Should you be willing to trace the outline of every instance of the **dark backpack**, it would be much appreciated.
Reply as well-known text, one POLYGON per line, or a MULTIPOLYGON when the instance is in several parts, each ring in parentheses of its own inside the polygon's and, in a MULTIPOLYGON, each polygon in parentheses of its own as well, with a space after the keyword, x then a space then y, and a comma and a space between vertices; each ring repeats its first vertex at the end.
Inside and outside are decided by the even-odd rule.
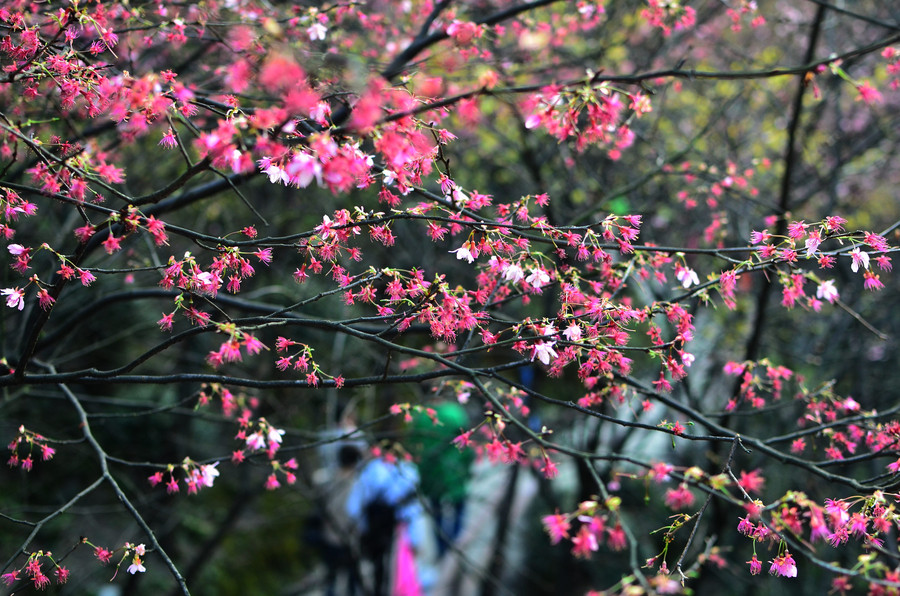
POLYGON ((413 491, 394 504, 389 504, 383 495, 379 496, 364 507, 363 512, 366 522, 366 529, 360 537, 360 544, 363 554, 373 557, 389 552, 392 548, 394 533, 398 520, 398 511, 418 498, 417 492, 413 491))
POLYGON ((397 507, 387 503, 382 495, 364 506, 365 529, 360 538, 360 543, 363 553, 370 556, 380 555, 390 550, 392 544, 394 531, 397 521, 397 507))
POLYGON ((325 534, 325 529, 326 523, 324 514, 321 511, 317 510, 310 513, 305 517, 303 527, 303 541, 310 546, 317 548, 323 547, 326 543, 325 534))

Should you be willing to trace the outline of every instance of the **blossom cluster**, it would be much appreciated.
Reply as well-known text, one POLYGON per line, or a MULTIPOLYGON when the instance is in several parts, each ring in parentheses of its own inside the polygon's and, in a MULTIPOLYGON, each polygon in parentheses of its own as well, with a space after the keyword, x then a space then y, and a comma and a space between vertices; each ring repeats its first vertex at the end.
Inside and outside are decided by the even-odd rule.
MULTIPOLYGON (((769 573, 785 577, 798 577, 797 564, 784 546, 787 538, 812 544, 826 543, 835 549, 853 541, 867 552, 858 556, 860 570, 869 578, 882 577, 890 582, 896 582, 900 571, 875 556, 890 533, 896 530, 900 518, 897 513, 898 502, 896 496, 877 491, 871 495, 838 499, 826 499, 822 506, 800 492, 789 492, 784 497, 765 507, 757 500, 746 505, 747 514, 739 520, 737 527, 738 532, 752 539, 754 544, 754 555, 749 563, 751 574, 759 573, 761 566, 755 551, 757 545, 777 547, 779 554, 771 562, 769 573)), ((878 583, 871 583, 870 588, 876 593, 882 593, 878 583)))
MULTIPOLYGON (((732 361, 726 363, 722 370, 728 375, 738 377, 741 381, 737 397, 730 398, 726 406, 726 411, 731 411, 745 403, 756 409, 761 409, 767 405, 766 396, 770 394, 773 400, 780 400, 784 394, 785 382, 795 377, 794 372, 786 367, 773 364, 766 359, 755 362, 746 362, 740 363, 732 361)), ((803 382, 802 378, 796 377, 797 382, 803 382)))
MULTIPOLYGON (((486 411, 484 417, 478 424, 455 437, 451 443, 458 449, 472 449, 479 460, 486 460, 492 464, 521 465, 533 468, 549 479, 557 478, 559 472, 556 464, 540 443, 533 440, 514 440, 509 432, 510 416, 529 418, 531 410, 526 401, 527 393, 514 387, 503 388, 491 386, 490 390, 496 399, 496 406, 486 411)), ((448 385, 449 390, 454 393, 459 403, 467 403, 475 387, 469 382, 455 382, 448 385)), ((392 408, 392 413, 408 415, 409 410, 423 411, 427 415, 432 416, 430 409, 396 403, 392 408)), ((540 435, 549 435, 552 431, 544 427, 540 435)))
POLYGON ((10 467, 18 467, 26 471, 31 471, 37 458, 43 461, 48 461, 53 458, 56 452, 55 448, 51 447, 47 438, 37 433, 27 429, 23 425, 19 427, 17 436, 7 445, 11 454, 7 462, 10 467))
POLYGON ((557 544, 565 540, 571 541, 573 555, 579 558, 589 558, 605 544, 614 551, 620 551, 626 548, 628 544, 627 537, 622 525, 618 519, 618 511, 621 503, 619 497, 612 497, 602 503, 595 500, 581 502, 574 512, 567 514, 556 513, 542 517, 542 523, 550 538, 552 544, 557 544))
MULTIPOLYGON (((0 575, 0 580, 7 586, 12 586, 15 592, 23 588, 27 581, 37 590, 44 590, 54 582, 45 570, 44 565, 49 563, 56 585, 66 584, 70 578, 70 569, 62 564, 63 557, 58 559, 49 551, 39 550, 28 554, 24 564, 0 575)), ((130 558, 130 563, 126 571, 132 575, 145 572, 146 568, 143 563, 143 559, 148 551, 144 543, 137 545, 127 542, 116 550, 110 550, 93 544, 83 536, 76 545, 76 548, 82 545, 93 547, 94 556, 100 563, 105 565, 111 563, 117 552, 122 551, 122 555, 116 566, 116 574, 123 562, 130 558)))
MULTIPOLYGON (((844 230, 845 218, 838 216, 830 216, 817 223, 809 224, 802 220, 788 222, 786 235, 775 235, 766 230, 752 232, 750 240, 755 247, 755 256, 761 262, 784 263, 791 267, 796 267, 803 251, 802 257, 808 260, 815 259, 820 269, 825 270, 835 267, 839 256, 850 257, 850 268, 852 273, 862 273, 864 289, 877 290, 885 287, 879 276, 869 264, 872 260, 881 271, 892 271, 892 262, 887 253, 892 249, 885 237, 873 232, 849 233, 844 230), (852 248, 823 251, 822 244, 829 240, 852 241, 852 248), (798 248, 802 241, 803 249, 798 248)), ((780 269, 780 278, 783 288, 782 304, 789 309, 800 302, 817 311, 821 308, 821 298, 833 303, 839 294, 830 280, 820 281, 814 275, 797 271, 780 269), (818 281, 817 297, 813 298, 805 295, 804 282, 808 279, 818 281)))
POLYGON ((670 36, 672 32, 690 28, 696 24, 696 11, 693 7, 679 1, 663 0, 648 0, 648 7, 641 10, 641 15, 651 26, 658 27, 662 32, 664 36, 670 36))
MULTIPOLYGON (((266 479, 265 486, 267 490, 274 490, 280 487, 282 477, 290 486, 297 482, 296 470, 300 466, 294 457, 284 461, 278 460, 275 456, 281 445, 285 431, 274 427, 264 418, 259 418, 254 424, 247 418, 242 417, 239 421, 241 427, 235 438, 245 443, 245 448, 251 453, 263 452, 269 460, 271 470, 266 479)), ((244 461, 247 456, 246 450, 240 449, 234 451, 232 455, 232 462, 238 464, 244 461)))
POLYGON ((94 548, 94 557, 104 565, 111 563, 116 554, 121 550, 122 554, 116 565, 116 575, 122 563, 130 558, 130 563, 127 568, 127 572, 133 575, 146 572, 146 568, 143 564, 143 559, 148 551, 144 543, 136 545, 126 541, 123 546, 113 550, 91 544, 86 538, 82 538, 82 542, 94 548))
MULTIPOLYGON (((856 455, 864 448, 879 456, 893 456, 900 451, 900 422, 894 419, 879 421, 868 420, 878 413, 866 410, 854 397, 836 394, 830 382, 810 389, 803 378, 784 366, 776 366, 764 359, 757 362, 728 362, 723 369, 726 374, 740 379, 738 396, 728 400, 725 411, 731 411, 745 404, 754 409, 760 409, 771 405, 785 396, 786 382, 792 380, 797 385, 792 400, 803 405, 802 415, 797 419, 798 432, 790 439, 790 453, 799 454, 820 449, 828 460, 837 461, 856 455)), ((893 473, 900 471, 900 458, 885 465, 893 473)))
POLYGON ((64 584, 69 580, 70 570, 66 567, 61 565, 55 561, 51 552, 38 551, 29 554, 27 560, 23 566, 3 574, 0 578, 7 586, 15 586, 21 581, 27 581, 32 583, 33 587, 39 590, 43 590, 51 584, 51 579, 44 571, 43 566, 44 562, 50 563, 57 584, 64 584))
POLYGON ((154 487, 164 482, 168 493, 173 494, 180 491, 180 486, 175 477, 175 470, 180 469, 184 476, 183 481, 186 485, 188 494, 195 494, 204 487, 212 487, 219 474, 217 467, 219 462, 208 464, 199 464, 188 458, 187 458, 178 466, 171 464, 167 466, 165 471, 157 471, 148 478, 150 485, 154 487))
POLYGON ((628 115, 633 114, 638 117, 652 110, 649 97, 640 93, 631 94, 615 88, 604 82, 594 87, 589 86, 583 89, 569 89, 559 86, 551 86, 542 90, 541 94, 531 97, 524 107, 526 112, 533 112, 524 122, 527 129, 541 128, 559 141, 574 140, 577 151, 583 151, 594 144, 605 148, 610 159, 617 160, 623 151, 633 144, 635 135, 628 123, 628 115))

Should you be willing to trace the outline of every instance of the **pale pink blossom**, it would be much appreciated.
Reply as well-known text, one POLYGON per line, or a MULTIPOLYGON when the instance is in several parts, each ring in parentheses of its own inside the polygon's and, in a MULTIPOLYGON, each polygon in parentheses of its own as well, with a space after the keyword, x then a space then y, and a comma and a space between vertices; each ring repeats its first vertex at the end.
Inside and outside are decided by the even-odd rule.
POLYGON ((139 572, 143 573, 147 570, 143 565, 141 559, 137 556, 135 556, 131 565, 127 569, 128 573, 133 575, 139 572))
POLYGON ((290 177, 286 171, 279 166, 273 164, 266 168, 264 172, 268 175, 270 182, 274 184, 279 182, 287 186, 290 182, 290 177))
POLYGON ((311 41, 320 40, 325 40, 327 32, 327 28, 321 23, 317 22, 306 29, 307 33, 311 41))
POLYGON ((201 466, 199 471, 200 476, 199 480, 205 487, 212 487, 214 483, 215 478, 219 476, 219 471, 215 468, 218 466, 218 462, 215 463, 201 466))
POLYGON ((296 152, 288 163, 285 170, 290 178, 290 183, 298 187, 304 188, 310 185, 315 179, 320 187, 323 184, 322 177, 322 168, 318 159, 310 154, 302 152, 296 152))
POLYGON ((275 444, 281 444, 282 440, 282 436, 286 433, 284 430, 273 428, 275 427, 270 427, 267 436, 270 445, 275 444))
POLYGON ((513 263, 503 268, 503 280, 517 285, 521 280, 525 278, 524 271, 521 266, 516 263, 513 263))
POLYGON ((814 230, 816 231, 811 232, 809 236, 805 241, 806 255, 807 258, 812 258, 817 250, 822 241, 818 230, 814 230))
POLYGON ((554 343, 541 341, 533 346, 531 359, 533 362, 536 358, 545 365, 549 365, 551 358, 556 358, 559 354, 553 349, 554 343))
POLYGON ((693 285, 699 285, 699 278, 695 271, 688 267, 677 265, 675 274, 676 278, 681 284, 684 289, 688 289, 693 285))
POLYGON ((550 282, 550 275, 541 268, 538 268, 526 277, 525 281, 535 289, 539 289, 550 282))
POLYGON ((537 114, 532 114, 526 119, 525 124, 526 129, 532 129, 537 128, 540 124, 542 119, 541 115, 537 114))
POLYGON ((254 432, 246 438, 246 442, 249 448, 255 450, 259 450, 264 449, 266 444, 265 439, 262 434, 258 432, 254 432))
POLYGON ((20 311, 24 309, 25 304, 24 299, 24 291, 19 288, 7 288, 0 290, 0 294, 6 296, 6 305, 11 308, 16 308, 20 311))
POLYGON ((579 341, 582 337, 582 331, 580 327, 575 323, 573 323, 563 331, 563 336, 565 336, 568 341, 575 342, 579 341))
POLYGON ((828 302, 833 304, 839 297, 838 291, 834 284, 834 280, 826 280, 819 284, 816 293, 816 297, 823 300, 827 300, 828 302))
POLYGON ((455 250, 448 252, 456 254, 456 258, 460 260, 465 260, 469 263, 472 263, 477 255, 477 249, 474 253, 470 248, 470 243, 468 242, 461 247, 455 250))
POLYGON ((844 410, 851 412, 859 411, 861 406, 858 402, 851 397, 847 397, 841 404, 844 410))
POLYGON ((851 269, 854 273, 858 272, 859 268, 868 269, 869 267, 869 257, 868 253, 862 252, 858 247, 849 253, 852 259, 851 269))

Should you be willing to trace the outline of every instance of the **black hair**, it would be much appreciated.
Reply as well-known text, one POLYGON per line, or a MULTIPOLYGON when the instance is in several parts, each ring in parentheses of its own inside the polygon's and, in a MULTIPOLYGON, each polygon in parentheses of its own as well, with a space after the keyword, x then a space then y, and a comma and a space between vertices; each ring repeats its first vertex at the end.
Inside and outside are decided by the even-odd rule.
POLYGON ((360 450, 357 446, 350 444, 343 444, 338 451, 338 463, 341 468, 347 468, 354 467, 362 458, 362 454, 360 450))

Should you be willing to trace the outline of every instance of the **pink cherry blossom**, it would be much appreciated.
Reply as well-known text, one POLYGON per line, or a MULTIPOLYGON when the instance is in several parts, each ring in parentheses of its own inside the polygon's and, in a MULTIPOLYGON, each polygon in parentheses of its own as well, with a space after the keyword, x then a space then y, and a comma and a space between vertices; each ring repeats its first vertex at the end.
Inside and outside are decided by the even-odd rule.
POLYGON ((798 574, 796 563, 790 553, 785 551, 784 555, 775 558, 771 562, 769 573, 778 576, 792 578, 796 578, 798 574))
POLYGON ((471 264, 478 255, 478 251, 472 242, 466 242, 464 245, 457 249, 448 252, 455 254, 457 259, 464 260, 471 264))
POLYGON ((571 323, 562 333, 567 340, 571 342, 577 342, 581 339, 583 335, 581 327, 575 323, 571 323))
POLYGON ((533 346, 532 350, 531 361, 537 359, 545 365, 549 365, 551 358, 557 358, 558 354, 553 347, 555 342, 547 342, 541 341, 533 346))
POLYGON ((864 269, 869 269, 869 257, 868 253, 863 252, 857 247, 849 253, 852 259, 851 269, 855 274, 861 267, 864 269))
POLYGON ((133 559, 132 564, 127 568, 127 572, 133 575, 139 572, 141 573, 146 572, 146 569, 142 563, 141 559, 137 555, 133 559))
POLYGON ((570 526, 569 519, 565 516, 558 513, 546 516, 541 519, 546 530, 550 535, 551 544, 557 544, 563 539, 568 537, 570 526))
POLYGON ((687 289, 694 285, 699 285, 700 281, 696 273, 693 269, 681 265, 677 265, 675 275, 677 280, 681 283, 683 288, 687 289))
POLYGON ((264 449, 266 445, 266 441, 263 435, 258 432, 256 432, 246 437, 246 443, 250 449, 255 450, 260 450, 264 449))
POLYGON ((1 290, 0 289, 0 294, 6 297, 6 305, 11 308, 16 308, 21 311, 23 310, 25 305, 24 300, 24 291, 19 288, 6 288, 1 290))
POLYGON ((537 268, 526 277, 525 281, 535 289, 540 289, 545 285, 550 282, 551 279, 548 273, 542 268, 537 268))
POLYGON ((839 297, 838 291, 834 284, 834 280, 826 280, 821 282, 817 288, 816 297, 823 300, 827 300, 828 302, 833 304, 839 297))

